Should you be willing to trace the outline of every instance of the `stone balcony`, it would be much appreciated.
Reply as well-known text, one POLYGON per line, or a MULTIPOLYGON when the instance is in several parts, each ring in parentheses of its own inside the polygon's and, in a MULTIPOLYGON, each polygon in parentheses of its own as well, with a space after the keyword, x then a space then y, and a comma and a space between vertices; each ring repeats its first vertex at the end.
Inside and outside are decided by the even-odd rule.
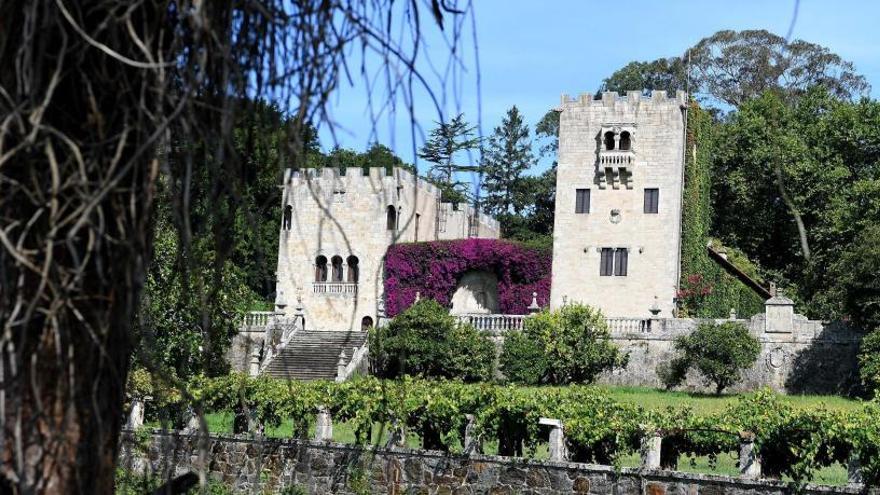
POLYGON ((358 282, 315 282, 313 285, 313 294, 324 294, 357 295, 358 291, 358 282))
POLYGON ((599 152, 598 163, 599 173, 604 173, 605 169, 610 169, 614 173, 619 173, 622 169, 631 172, 635 164, 635 153, 631 150, 622 151, 618 150, 603 150, 599 152))

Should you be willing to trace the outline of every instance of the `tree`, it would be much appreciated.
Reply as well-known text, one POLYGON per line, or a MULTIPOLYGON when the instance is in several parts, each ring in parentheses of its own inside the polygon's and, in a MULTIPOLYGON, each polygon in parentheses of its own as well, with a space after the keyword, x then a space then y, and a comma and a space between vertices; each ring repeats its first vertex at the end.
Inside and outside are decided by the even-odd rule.
POLYGON ((861 342, 858 358, 860 376, 865 389, 870 393, 874 395, 879 395, 880 389, 880 327, 877 327, 874 331, 867 335, 861 342))
POLYGON ((757 338, 751 335, 746 327, 736 322, 715 323, 701 323, 693 333, 676 338, 675 347, 681 354, 671 361, 670 366, 660 374, 668 388, 679 384, 684 378, 688 369, 694 368, 702 374, 708 384, 715 384, 715 393, 719 394, 738 380, 742 371, 751 367, 756 361, 760 352, 760 344, 757 338))
POLYGON ((628 358, 610 340, 610 335, 602 312, 585 305, 570 304, 556 310, 545 310, 526 319, 522 332, 513 332, 506 338, 500 359, 502 373, 511 380, 531 384, 546 383, 557 384, 580 383, 592 383, 601 372, 626 366, 628 358))
POLYGON ((776 91, 790 100, 796 99, 815 86, 821 86, 838 99, 854 99, 867 94, 870 87, 864 77, 856 73, 853 65, 825 47, 800 40, 787 42, 784 38, 764 30, 749 30, 739 31, 723 30, 701 40, 679 57, 663 58, 648 62, 631 62, 605 79, 598 91, 663 90, 673 94, 676 90, 687 90, 699 96, 704 104, 737 107, 769 90, 776 91))
POLYGON ((394 378, 403 375, 412 375, 461 379, 465 381, 480 381, 490 379, 494 370, 494 345, 488 336, 467 325, 460 324, 436 300, 424 299, 417 302, 391 320, 387 326, 371 329, 369 337, 369 346, 375 372, 380 376, 394 378))
MULTIPOLYGON (((440 27, 450 17, 458 34, 464 18, 455 2, 430 1, 430 15, 419 16, 423 3, 282 1, 232 3, 146 0, 121 8, 114 2, 33 1, 0 3, 0 117, 3 133, 0 148, 0 297, 2 392, 0 427, 3 436, 0 493, 112 493, 127 374, 138 337, 133 326, 152 255, 154 209, 160 177, 164 177, 177 210, 184 245, 190 236, 190 182, 204 172, 212 200, 217 198, 217 219, 236 219, 248 166, 234 146, 235 115, 249 110, 244 97, 259 99, 263 94, 291 106, 285 153, 290 166, 304 167, 308 151, 305 131, 310 123, 328 123, 327 103, 346 71, 351 46, 363 47, 382 67, 406 67, 402 73, 388 71, 390 98, 403 92, 411 99, 412 85, 395 83, 416 70, 424 18, 440 27)), ((228 222, 214 221, 214 247, 230 241, 228 222)), ((449 49, 458 54, 456 34, 449 49)))
POLYGON ((512 214, 519 216, 531 200, 530 194, 521 187, 523 175, 533 164, 533 158, 529 136, 529 130, 516 106, 509 109, 500 126, 496 127, 483 151, 482 159, 483 177, 483 187, 486 192, 483 204, 486 211, 500 218, 512 214))
POLYGON ((456 202, 465 202, 470 196, 467 182, 458 180, 457 175, 463 172, 475 172, 479 170, 478 166, 456 163, 456 155, 479 148, 480 139, 473 136, 476 127, 469 124, 465 121, 462 114, 458 114, 448 122, 437 122, 437 127, 430 132, 429 138, 420 150, 418 156, 432 164, 429 171, 429 176, 441 189, 443 201, 456 202))

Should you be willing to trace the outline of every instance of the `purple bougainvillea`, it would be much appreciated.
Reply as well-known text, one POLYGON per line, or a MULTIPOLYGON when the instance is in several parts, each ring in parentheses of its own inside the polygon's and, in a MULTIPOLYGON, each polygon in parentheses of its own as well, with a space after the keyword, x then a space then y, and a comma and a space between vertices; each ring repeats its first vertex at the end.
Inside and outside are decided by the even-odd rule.
POLYGON ((509 241, 490 239, 466 239, 462 240, 398 244, 391 246, 387 253, 385 263, 385 288, 386 310, 389 317, 395 316, 413 303, 418 291, 423 298, 432 298, 448 308, 459 280, 466 272, 474 270, 491 272, 497 276, 497 284, 499 311, 505 314, 526 314, 533 292, 537 292, 537 301, 544 308, 549 300, 552 261, 550 253, 509 241))

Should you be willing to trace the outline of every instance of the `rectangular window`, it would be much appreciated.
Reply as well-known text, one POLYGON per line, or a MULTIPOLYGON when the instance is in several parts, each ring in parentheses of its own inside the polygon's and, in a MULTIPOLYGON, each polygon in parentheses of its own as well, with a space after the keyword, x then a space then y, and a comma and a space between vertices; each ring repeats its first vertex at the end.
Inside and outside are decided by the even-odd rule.
POLYGON ((628 260, 628 249, 624 248, 617 248, 614 253, 614 276, 627 276, 628 260))
POLYGON ((601 248, 600 269, 600 276, 611 276, 613 272, 613 262, 614 248, 601 248))
POLYGON ((576 208, 575 213, 589 213, 590 209, 590 189, 576 189, 576 208))
POLYGON ((644 191, 644 213, 653 214, 657 214, 659 210, 659 189, 655 188, 646 188, 644 191))

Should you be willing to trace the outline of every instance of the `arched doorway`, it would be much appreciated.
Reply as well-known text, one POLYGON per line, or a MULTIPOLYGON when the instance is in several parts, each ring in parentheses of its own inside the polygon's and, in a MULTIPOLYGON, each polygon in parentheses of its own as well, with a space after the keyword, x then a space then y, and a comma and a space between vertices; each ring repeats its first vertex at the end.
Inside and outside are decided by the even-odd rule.
POLYGON ((364 316, 362 319, 361 324, 361 331, 367 332, 365 331, 367 331, 374 326, 373 320, 372 317, 368 316, 364 316))

